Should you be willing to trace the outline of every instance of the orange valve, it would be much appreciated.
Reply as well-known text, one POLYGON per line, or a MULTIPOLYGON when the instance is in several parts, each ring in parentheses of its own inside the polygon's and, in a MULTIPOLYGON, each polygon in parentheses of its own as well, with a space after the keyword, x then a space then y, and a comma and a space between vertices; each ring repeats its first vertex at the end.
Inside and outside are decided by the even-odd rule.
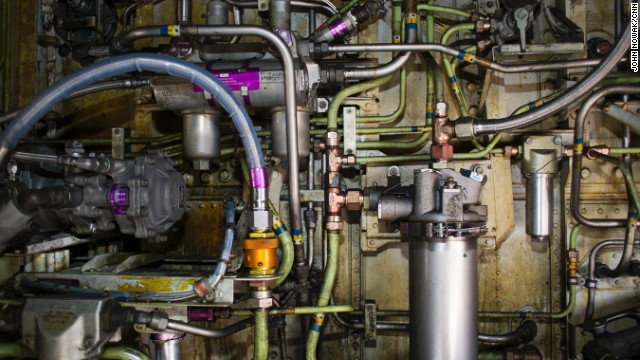
POLYGON ((274 237, 274 233, 260 233, 256 234, 251 234, 249 238, 243 240, 244 258, 243 264, 245 268, 249 269, 249 274, 254 275, 267 275, 275 273, 278 264, 277 249, 279 245, 278 239, 274 237))

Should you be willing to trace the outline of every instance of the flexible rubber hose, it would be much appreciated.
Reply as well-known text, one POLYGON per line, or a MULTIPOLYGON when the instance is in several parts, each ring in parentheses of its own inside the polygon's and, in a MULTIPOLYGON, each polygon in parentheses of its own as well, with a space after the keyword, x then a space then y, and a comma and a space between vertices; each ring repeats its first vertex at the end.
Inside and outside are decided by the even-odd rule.
MULTIPOLYGON (((552 115, 565 108, 587 94, 613 70, 628 51, 631 37, 630 24, 628 24, 623 34, 607 58, 602 61, 598 67, 587 75, 578 83, 570 89, 545 105, 541 107, 518 116, 500 119, 490 120, 482 120, 474 119, 472 123, 472 129, 475 136, 494 133, 526 127, 534 124, 552 115)), ((458 132, 458 125, 455 130, 458 132)))
POLYGON ((229 261, 235 234, 235 205, 233 199, 227 199, 225 203, 224 214, 225 214, 226 226, 224 238, 221 248, 220 258, 212 275, 206 279, 206 285, 209 291, 215 287, 226 272, 227 266, 227 262, 229 261))
MULTIPOLYGON (((120 79, 118 80, 110 80, 93 84, 83 89, 76 91, 65 97, 65 100, 69 100, 95 93, 108 90, 127 89, 133 89, 149 85, 150 83, 149 79, 120 79)), ((20 108, 6 113, 0 114, 0 125, 8 122, 20 114, 23 108, 20 108)))
POLYGON ((251 120, 245 109, 227 87, 211 74, 196 65, 172 57, 152 54, 130 54, 116 57, 90 65, 65 77, 46 90, 33 100, 27 106, 9 125, 5 131, 0 135, 0 164, 4 163, 8 158, 10 151, 14 149, 20 139, 25 136, 36 122, 69 94, 88 86, 97 80, 136 71, 148 71, 166 74, 186 79, 201 87, 213 96, 216 101, 228 112, 238 131, 244 147, 249 165, 252 169, 264 169, 264 162, 262 152, 251 120))

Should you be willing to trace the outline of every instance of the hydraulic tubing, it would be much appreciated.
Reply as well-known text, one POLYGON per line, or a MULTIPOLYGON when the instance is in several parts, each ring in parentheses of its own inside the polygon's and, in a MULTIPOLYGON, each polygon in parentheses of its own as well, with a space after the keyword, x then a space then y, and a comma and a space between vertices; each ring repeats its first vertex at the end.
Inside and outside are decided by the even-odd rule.
POLYGON ((219 339, 227 337, 253 325, 254 317, 248 317, 224 328, 220 329, 214 329, 193 325, 178 321, 172 320, 168 320, 167 329, 178 331, 193 335, 214 339, 219 339))
MULTIPOLYGON (((327 16, 331 16, 339 13, 335 9, 322 3, 311 1, 296 0, 292 0, 291 3, 292 8, 302 9, 307 10, 313 10, 319 13, 321 13, 327 16)), ((258 1, 250 1, 228 0, 224 0, 229 4, 236 7, 241 8, 258 8, 258 1)))
POLYGON ((571 182, 570 205, 572 216, 580 223, 586 226, 595 228, 624 227, 626 224, 626 219, 593 219, 587 218, 580 213, 580 197, 582 160, 584 129, 586 118, 592 107, 603 97, 615 94, 636 93, 640 91, 640 86, 628 85, 610 85, 595 92, 584 101, 580 109, 576 118, 574 134, 574 143, 573 166, 571 174, 571 182))
MULTIPOLYGON (((87 95, 107 90, 124 89, 134 89, 150 85, 150 79, 142 79, 130 78, 132 79, 110 80, 101 82, 90 85, 83 89, 74 92, 64 98, 64 100, 72 100, 87 95)), ((6 113, 0 114, 0 125, 8 122, 17 116, 24 108, 19 108, 17 109, 6 113)))
MULTIPOLYGON (((382 66, 374 68, 354 69, 344 69, 344 75, 345 79, 361 79, 378 78, 392 74, 401 69, 411 56, 412 52, 403 52, 397 56, 390 62, 382 66)), ((405 19, 406 39, 407 44, 415 43, 417 36, 417 17, 414 13, 413 16, 407 15, 405 19)))
POLYGON ((401 52, 405 51, 414 52, 439 52, 446 55, 452 56, 469 63, 475 63, 486 68, 499 72, 506 73, 535 72, 561 70, 583 67, 590 67, 597 66, 605 61, 598 59, 587 59, 525 64, 517 65, 506 65, 494 62, 489 60, 452 47, 434 43, 426 44, 354 44, 346 45, 340 44, 336 45, 328 44, 327 52, 401 52))
POLYGON ((522 341, 527 342, 535 338, 537 334, 537 324, 533 321, 525 321, 515 330, 511 332, 503 334, 479 334, 477 339, 481 342, 489 343, 494 344, 512 344, 517 343, 522 341))
MULTIPOLYGON (((339 235, 335 233, 329 232, 327 235, 328 253, 323 282, 318 298, 317 303, 318 308, 327 306, 331 297, 331 293, 337 273, 338 267, 338 257, 339 235)), ((320 334, 321 328, 323 324, 325 316, 323 313, 316 313, 313 318, 307 337, 306 348, 306 360, 312 360, 316 359, 316 349, 320 334)))
POLYGON ((213 290, 225 274, 227 267, 227 263, 230 259, 231 252, 235 235, 235 202, 230 198, 225 201, 224 215, 225 213, 226 226, 224 235, 224 239, 221 247, 220 258, 213 273, 208 278, 204 278, 196 282, 194 286, 195 291, 201 296, 204 296, 213 290))
MULTIPOLYGON (((626 240, 607 240, 599 243, 593 247, 589 255, 589 277, 586 281, 586 285, 588 288, 588 294, 584 322, 592 321, 595 307, 595 292, 597 284, 596 271, 596 260, 598 253, 602 248, 610 246, 623 246, 626 244, 626 240)), ((640 245, 640 241, 635 241, 634 245, 640 245)))
POLYGON ((269 204, 273 214, 273 229, 280 242, 282 251, 282 258, 277 273, 279 277, 274 282, 271 286, 272 289, 278 286, 286 279, 290 272, 294 261, 294 245, 290 234, 287 229, 278 216, 275 208, 271 203, 269 204))
POLYGON ((254 347, 254 360, 267 360, 269 355, 268 334, 268 311, 264 309, 260 309, 255 311, 254 347))

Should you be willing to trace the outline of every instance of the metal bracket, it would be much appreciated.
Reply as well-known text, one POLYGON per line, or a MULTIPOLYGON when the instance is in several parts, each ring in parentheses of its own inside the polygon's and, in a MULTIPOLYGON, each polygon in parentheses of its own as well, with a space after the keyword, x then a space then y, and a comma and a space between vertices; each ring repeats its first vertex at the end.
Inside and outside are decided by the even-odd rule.
POLYGON ((343 135, 344 143, 344 154, 356 154, 356 107, 346 106, 343 110, 343 127, 344 131, 343 135))

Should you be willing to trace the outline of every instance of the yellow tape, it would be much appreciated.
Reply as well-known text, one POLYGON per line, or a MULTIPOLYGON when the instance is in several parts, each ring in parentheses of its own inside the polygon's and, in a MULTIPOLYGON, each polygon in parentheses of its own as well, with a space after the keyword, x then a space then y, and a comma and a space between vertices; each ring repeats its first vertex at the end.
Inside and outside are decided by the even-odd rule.
POLYGON ((172 37, 174 37, 178 36, 179 29, 180 28, 174 25, 169 25, 167 29, 168 31, 168 35, 172 37))

